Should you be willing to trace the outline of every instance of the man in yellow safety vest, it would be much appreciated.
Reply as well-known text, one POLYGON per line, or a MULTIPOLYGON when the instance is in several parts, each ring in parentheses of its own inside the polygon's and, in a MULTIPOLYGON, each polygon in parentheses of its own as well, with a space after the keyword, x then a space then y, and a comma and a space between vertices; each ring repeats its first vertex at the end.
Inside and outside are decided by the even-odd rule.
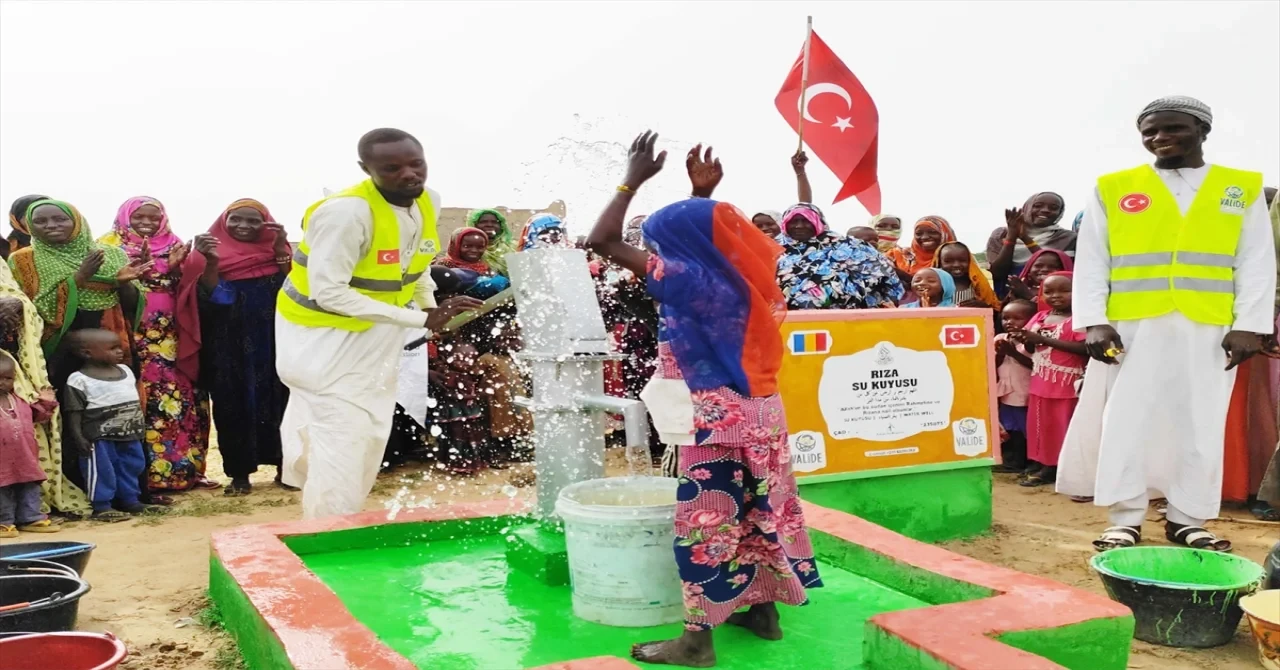
POLYGON ((291 393, 281 426, 284 484, 303 487, 303 518, 359 512, 378 474, 394 415, 398 369, 406 329, 438 330, 454 316, 481 303, 473 298, 452 298, 437 307, 428 265, 440 248, 436 225, 440 196, 425 188, 427 166, 422 145, 412 135, 396 129, 378 129, 365 134, 358 144, 359 165, 370 179, 329 196, 309 208, 303 221, 304 236, 294 251, 292 268, 276 302, 277 370, 291 393))
POLYGON ((1224 427, 1237 365, 1259 352, 1259 335, 1272 333, 1277 262, 1259 173, 1206 164, 1202 149, 1213 123, 1210 108, 1198 99, 1175 95, 1152 102, 1140 113, 1137 123, 1145 148, 1156 157, 1155 163, 1102 176, 1086 208, 1077 245, 1073 299, 1074 327, 1086 331, 1090 357, 1078 406, 1065 441, 1058 471, 1058 492, 1094 498, 1094 504, 1108 507, 1111 525, 1093 545, 1100 551, 1139 543, 1150 490, 1167 497, 1165 535, 1173 543, 1216 551, 1229 551, 1232 544, 1203 528, 1205 522, 1218 516, 1223 478, 1224 427))

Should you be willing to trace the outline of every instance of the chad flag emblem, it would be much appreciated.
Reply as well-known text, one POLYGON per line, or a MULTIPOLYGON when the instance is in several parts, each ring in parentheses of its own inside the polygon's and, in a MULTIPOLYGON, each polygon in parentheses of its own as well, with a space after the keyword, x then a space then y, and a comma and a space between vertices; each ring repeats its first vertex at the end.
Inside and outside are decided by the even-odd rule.
POLYGON ((793 355, 825 354, 830 352, 831 344, 831 336, 829 331, 798 331, 790 334, 788 344, 789 349, 793 355))

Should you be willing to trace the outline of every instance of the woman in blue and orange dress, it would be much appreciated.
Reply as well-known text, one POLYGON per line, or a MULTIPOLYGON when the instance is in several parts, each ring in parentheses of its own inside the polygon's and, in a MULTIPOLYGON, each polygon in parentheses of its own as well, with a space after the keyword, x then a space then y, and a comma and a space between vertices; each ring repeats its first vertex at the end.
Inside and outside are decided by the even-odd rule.
POLYGON ((695 147, 686 160, 695 197, 657 210, 641 226, 648 253, 623 241, 623 220, 635 190, 662 168, 666 152, 654 157, 656 135, 647 132, 632 142, 626 178, 586 241, 593 251, 646 278, 646 289, 659 304, 659 370, 646 392, 646 402, 663 436, 681 441, 674 552, 684 588, 685 632, 678 639, 634 645, 631 656, 643 662, 710 668, 716 662, 711 630, 724 622, 745 627, 763 639, 778 640, 782 635, 776 603, 800 605, 807 603, 806 589, 821 586, 791 468, 785 414, 776 384, 783 354, 778 328, 787 308, 775 277, 781 246, 762 234, 737 207, 708 199, 723 174, 719 163, 695 147), (665 419, 687 412, 692 404, 691 425, 665 419))

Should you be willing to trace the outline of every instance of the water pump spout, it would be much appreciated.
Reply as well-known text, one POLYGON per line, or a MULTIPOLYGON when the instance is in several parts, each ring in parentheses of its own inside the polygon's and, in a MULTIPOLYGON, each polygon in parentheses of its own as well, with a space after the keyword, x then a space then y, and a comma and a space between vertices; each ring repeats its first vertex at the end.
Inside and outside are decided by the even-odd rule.
POLYGON ((621 398, 600 394, 576 395, 575 399, 585 409, 622 414, 624 422, 624 434, 627 460, 630 472, 637 475, 652 475, 652 464, 648 449, 649 439, 649 431, 645 405, 642 401, 621 398))
POLYGON ((647 447, 649 433, 645 406, 642 401, 597 394, 581 395, 576 398, 584 409, 603 411, 622 415, 624 420, 625 444, 628 448, 639 447, 647 447))

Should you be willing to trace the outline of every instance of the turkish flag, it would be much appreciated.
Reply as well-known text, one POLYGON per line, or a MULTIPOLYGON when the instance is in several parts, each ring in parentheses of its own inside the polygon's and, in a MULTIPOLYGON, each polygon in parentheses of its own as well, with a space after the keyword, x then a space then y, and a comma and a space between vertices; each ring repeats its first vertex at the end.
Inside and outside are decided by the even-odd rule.
POLYGON ((803 47, 775 100, 776 107, 786 121, 798 132, 802 115, 804 119, 804 141, 818 158, 842 181, 842 187, 832 204, 855 196, 872 215, 879 215, 881 211, 881 196, 877 176, 878 128, 878 112, 872 98, 854 74, 814 32, 811 36, 808 87, 804 111, 800 109, 801 90, 804 55, 803 47))
POLYGON ((979 338, 977 326, 969 324, 945 325, 940 332, 940 338, 943 348, 969 348, 978 346, 979 338))
POLYGON ((400 262, 400 253, 398 249, 392 249, 390 250, 379 250, 377 254, 377 264, 394 264, 400 262))

